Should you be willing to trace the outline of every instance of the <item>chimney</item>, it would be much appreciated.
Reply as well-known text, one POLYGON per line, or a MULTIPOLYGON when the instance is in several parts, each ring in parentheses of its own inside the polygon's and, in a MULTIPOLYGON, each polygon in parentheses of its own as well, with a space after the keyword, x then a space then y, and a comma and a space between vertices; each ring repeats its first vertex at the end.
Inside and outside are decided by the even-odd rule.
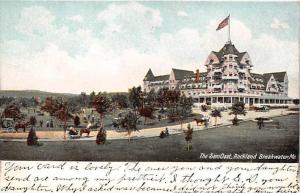
POLYGON ((198 68, 196 71, 196 75, 195 82, 199 82, 200 80, 200 73, 198 68))

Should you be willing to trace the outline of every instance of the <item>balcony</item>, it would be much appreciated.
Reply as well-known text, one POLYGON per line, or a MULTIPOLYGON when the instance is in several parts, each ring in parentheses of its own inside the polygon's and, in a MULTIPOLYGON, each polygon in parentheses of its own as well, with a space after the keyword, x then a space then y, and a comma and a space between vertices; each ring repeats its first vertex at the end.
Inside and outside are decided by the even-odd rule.
POLYGON ((213 85, 213 89, 222 89, 222 85, 218 84, 220 85, 213 85))
POLYGON ((246 73, 247 71, 247 69, 238 69, 238 72, 241 73, 246 73))
POLYGON ((222 73, 222 69, 220 68, 216 69, 214 69, 213 72, 216 73, 222 73))
POLYGON ((222 76, 222 79, 225 80, 237 80, 240 78, 236 75, 231 75, 233 76, 222 76))
POLYGON ((246 88, 244 84, 238 84, 238 89, 240 89, 245 90, 246 88))
POLYGON ((211 78, 216 79, 222 79, 222 75, 215 75, 211 78))

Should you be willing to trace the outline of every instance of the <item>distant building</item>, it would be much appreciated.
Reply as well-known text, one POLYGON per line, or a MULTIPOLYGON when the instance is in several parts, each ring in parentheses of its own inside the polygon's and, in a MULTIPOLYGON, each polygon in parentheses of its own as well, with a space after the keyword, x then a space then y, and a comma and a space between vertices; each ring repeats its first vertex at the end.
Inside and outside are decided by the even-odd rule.
POLYGON ((291 98, 288 97, 288 77, 286 72, 273 72, 262 74, 252 72, 252 68, 253 66, 249 54, 246 52, 239 52, 231 42, 227 42, 219 52, 212 51, 205 62, 206 72, 200 72, 197 69, 196 72, 177 69, 172 69, 170 74, 157 76, 154 75, 151 69, 149 69, 143 81, 144 85, 144 91, 148 92, 151 90, 157 91, 162 88, 168 88, 174 90, 179 90, 183 94, 194 99, 194 102, 212 104, 224 104, 229 106, 235 101, 242 101, 246 103, 246 105, 285 105, 291 102, 291 98))

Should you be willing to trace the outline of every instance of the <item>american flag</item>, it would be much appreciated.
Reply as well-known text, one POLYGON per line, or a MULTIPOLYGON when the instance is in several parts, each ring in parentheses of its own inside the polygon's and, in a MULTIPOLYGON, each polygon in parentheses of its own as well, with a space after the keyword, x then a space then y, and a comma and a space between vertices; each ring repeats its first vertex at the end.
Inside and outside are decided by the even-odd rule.
POLYGON ((224 19, 218 26, 216 30, 217 31, 223 28, 229 24, 229 21, 230 15, 224 19))

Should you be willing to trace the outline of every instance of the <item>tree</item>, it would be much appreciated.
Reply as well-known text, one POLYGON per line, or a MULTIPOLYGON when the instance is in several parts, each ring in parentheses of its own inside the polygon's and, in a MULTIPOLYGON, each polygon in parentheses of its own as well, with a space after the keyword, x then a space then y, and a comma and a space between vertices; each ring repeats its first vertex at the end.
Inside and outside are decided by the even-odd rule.
POLYGON ((141 117, 142 115, 145 119, 144 120, 144 126, 146 123, 147 118, 152 119, 154 118, 153 112, 154 114, 154 108, 147 106, 148 107, 143 107, 139 109, 139 113, 141 117))
POLYGON ((67 99, 66 106, 66 107, 70 113, 74 114, 80 111, 83 106, 84 108, 86 103, 82 100, 82 96, 80 95, 77 96, 71 97, 67 99))
POLYGON ((80 125, 80 119, 78 115, 76 115, 73 119, 74 123, 74 126, 77 127, 80 125))
POLYGON ((160 107, 161 107, 161 111, 164 112, 164 108, 166 105, 168 101, 167 94, 168 88, 162 88, 158 90, 157 95, 157 101, 160 107))
POLYGON ((41 107, 41 110, 49 113, 51 115, 49 116, 54 116, 55 112, 59 110, 61 108, 59 103, 58 100, 56 100, 51 97, 47 97, 41 107))
POLYGON ((36 98, 32 97, 31 98, 23 97, 18 97, 15 101, 21 105, 23 107, 36 107, 38 104, 38 100, 37 102, 36 98))
POLYGON ((36 116, 31 116, 29 120, 29 122, 32 127, 36 125, 37 121, 35 117, 36 116))
POLYGON ((54 115, 59 121, 63 123, 64 135, 64 139, 66 138, 65 134, 66 134, 67 125, 66 124, 68 120, 72 118, 72 116, 66 107, 66 105, 64 104, 62 104, 61 108, 54 113, 54 115))
POLYGON ((217 123, 217 118, 220 117, 221 118, 222 117, 221 112, 220 110, 214 109, 213 111, 212 109, 211 116, 215 118, 215 124, 214 124, 216 127, 217 123))
POLYGON ((174 93, 170 95, 173 95, 172 99, 170 100, 168 112, 168 118, 172 121, 180 120, 181 122, 181 127, 182 129, 183 119, 187 117, 191 114, 192 110, 192 106, 193 104, 192 99, 191 97, 187 98, 185 95, 179 96, 179 98, 177 98, 178 96, 178 93, 174 93))
POLYGON ((98 93, 94 98, 92 104, 95 109, 100 115, 101 124, 103 127, 103 120, 105 113, 109 112, 111 109, 111 102, 107 95, 104 93, 98 93))
POLYGON ((231 112, 228 114, 231 115, 233 114, 234 115, 234 119, 232 120, 233 124, 234 125, 238 125, 238 120, 237 115, 244 115, 244 116, 246 115, 245 106, 244 102, 241 101, 237 102, 236 102, 232 105, 231 112))
POLYGON ((79 101, 81 105, 82 106, 87 107, 89 103, 89 98, 86 94, 85 92, 81 92, 81 94, 79 96, 79 101))
POLYGON ((150 92, 147 93, 145 97, 145 103, 148 105, 154 106, 156 102, 157 96, 157 94, 156 94, 154 89, 151 89, 150 92))
POLYGON ((5 108, 1 116, 1 118, 11 118, 15 120, 19 120, 24 118, 24 117, 21 112, 20 110, 20 106, 14 103, 12 103, 5 107, 5 108))
POLYGON ((44 103, 41 107, 41 110, 49 113, 51 117, 52 116, 53 116, 57 119, 63 124, 64 134, 64 140, 66 137, 66 124, 68 120, 72 118, 72 116, 69 110, 66 102, 64 102, 62 98, 58 98, 54 99, 51 97, 47 97, 44 103))
POLYGON ((180 92, 176 90, 167 90, 164 95, 165 95, 167 102, 167 103, 169 106, 173 106, 177 104, 180 100, 181 99, 180 94, 180 92))
POLYGON ((121 121, 121 125, 127 130, 128 134, 128 140, 130 143, 131 134, 133 131, 137 131, 138 130, 137 126, 137 122, 139 118, 136 114, 137 113, 134 113, 130 111, 130 112, 127 113, 121 121))
POLYGON ((167 111, 167 115, 168 119, 172 122, 174 122, 180 119, 180 114, 181 108, 177 108, 173 107, 171 109, 170 107, 167 111))
POLYGON ((134 87, 130 89, 129 90, 129 101, 134 111, 137 112, 138 109, 143 106, 143 95, 141 86, 137 86, 139 87, 134 87))
POLYGON ((193 101, 191 97, 188 97, 188 99, 185 95, 181 95, 183 96, 180 96, 179 101, 180 108, 181 106, 182 108, 181 114, 183 118, 184 116, 184 118, 189 116, 192 112, 192 109, 193 101))
POLYGON ((38 142, 38 137, 36 135, 36 131, 35 133, 34 126, 35 126, 37 121, 35 117, 33 116, 31 116, 29 121, 31 125, 31 128, 28 134, 27 141, 27 145, 39 145, 38 142))
POLYGON ((94 100, 94 98, 96 95, 94 91, 92 91, 89 96, 89 100, 91 107, 92 105, 92 104, 94 100))
POLYGON ((13 97, 4 97, 4 96, 0 98, 0 106, 7 105, 8 105, 15 100, 13 97))
POLYGON ((193 101, 191 97, 187 98, 185 95, 181 95, 183 96, 180 96, 179 101, 180 108, 179 108, 181 124, 181 129, 183 124, 183 119, 186 118, 191 115, 192 111, 192 109, 193 101))
POLYGON ((112 102, 113 103, 117 106, 121 108, 127 108, 128 106, 128 98, 125 94, 121 94, 117 93, 111 96, 112 102))

